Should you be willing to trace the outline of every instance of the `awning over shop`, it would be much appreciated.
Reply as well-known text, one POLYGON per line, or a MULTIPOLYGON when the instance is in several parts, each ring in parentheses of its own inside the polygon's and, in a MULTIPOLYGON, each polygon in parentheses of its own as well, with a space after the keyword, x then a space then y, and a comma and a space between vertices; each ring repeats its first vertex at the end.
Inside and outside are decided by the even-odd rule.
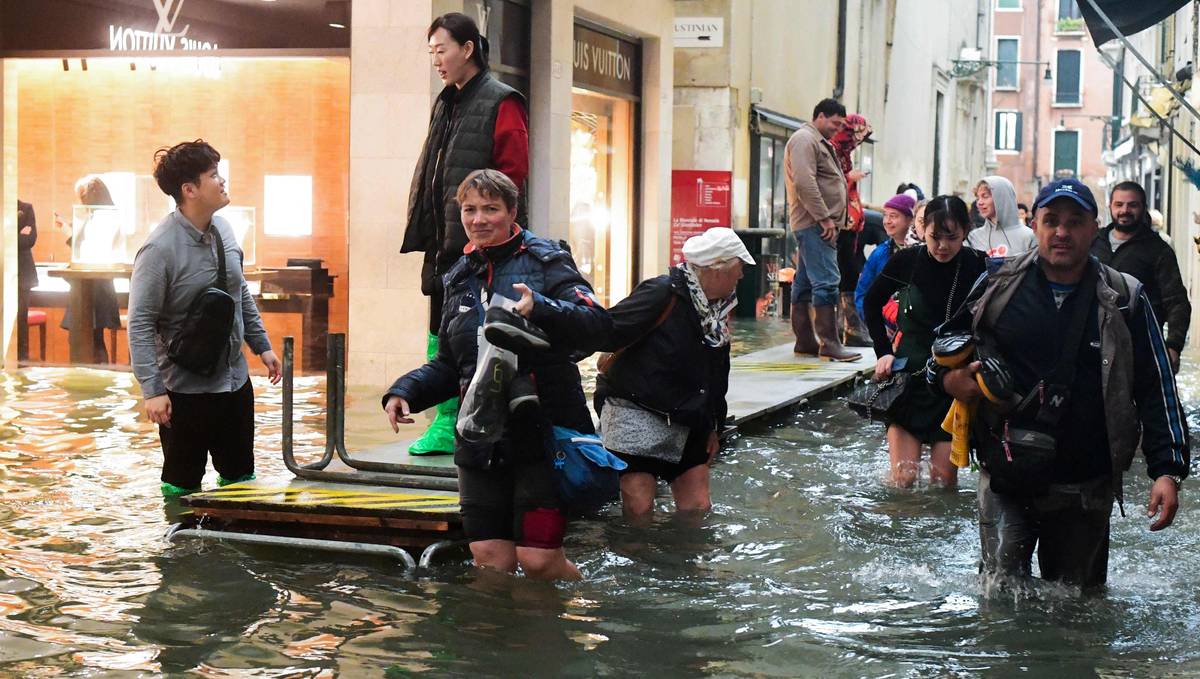
POLYGON ((757 132, 786 137, 803 125, 807 121, 751 104, 751 127, 757 132))
MULTIPOLYGON (((1154 25, 1171 15, 1187 4, 1189 0, 1141 0, 1134 2, 1127 0, 1093 0, 1109 18, 1120 33, 1126 36, 1133 35, 1154 25)), ((1078 5, 1095 45, 1099 47, 1105 43, 1118 38, 1111 30, 1087 0, 1079 0, 1078 5)))

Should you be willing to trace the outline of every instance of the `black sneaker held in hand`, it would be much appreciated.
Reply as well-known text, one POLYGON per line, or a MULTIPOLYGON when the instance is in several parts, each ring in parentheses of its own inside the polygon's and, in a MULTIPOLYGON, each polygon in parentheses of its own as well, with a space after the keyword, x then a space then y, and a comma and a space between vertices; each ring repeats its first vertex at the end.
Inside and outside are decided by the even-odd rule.
POLYGON ((550 341, 544 332, 521 315, 494 305, 486 311, 483 332, 488 342, 497 347, 517 353, 522 353, 534 350, 546 350, 550 348, 550 341))

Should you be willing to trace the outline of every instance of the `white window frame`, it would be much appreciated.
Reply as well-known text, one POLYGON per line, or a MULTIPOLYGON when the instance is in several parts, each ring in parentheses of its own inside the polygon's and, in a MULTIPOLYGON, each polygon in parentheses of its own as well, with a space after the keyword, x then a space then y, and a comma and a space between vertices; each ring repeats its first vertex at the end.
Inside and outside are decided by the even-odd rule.
MULTIPOLYGON (((992 136, 993 146, 997 138, 997 132, 996 127, 999 114, 1010 113, 1021 115, 1023 112, 1018 109, 998 108, 993 110, 992 125, 993 125, 992 136)), ((994 146, 993 151, 998 155, 1009 155, 1013 156, 1020 155, 1022 149, 1002 149, 994 146)), ((1023 126, 1023 115, 1021 122, 1023 126)), ((1022 137, 1024 136, 1022 131, 1022 137)))
POLYGON ((1054 181, 1054 175, 1057 170, 1054 166, 1057 153, 1057 137, 1059 132, 1074 132, 1076 136, 1076 160, 1073 178, 1080 179, 1080 160, 1082 153, 1082 129, 1078 128, 1055 127, 1053 131, 1051 142, 1051 158, 1050 162, 1051 176, 1051 180, 1054 181))
MULTIPOLYGON (((1007 86, 1002 87, 997 85, 999 68, 992 73, 992 88, 994 91, 1011 92, 1016 92, 1020 91, 1021 85, 1021 64, 1013 64, 1016 72, 1016 85, 1011 87, 1007 86)), ((1016 51, 1017 55, 1017 60, 1020 60, 1021 52, 1021 36, 1017 35, 999 35, 994 37, 994 53, 996 62, 1000 60, 999 43, 1002 40, 1012 40, 1016 41, 1017 47, 1016 51)))
POLYGON ((1084 104, 1085 80, 1085 62, 1083 50, 1079 48, 1060 48, 1055 50, 1055 55, 1053 69, 1054 80, 1053 81, 1053 100, 1050 108, 1082 108, 1084 104), (1061 103, 1057 101, 1057 83, 1059 75, 1058 70, 1058 57, 1059 53, 1071 51, 1078 52, 1080 56, 1079 61, 1079 75, 1078 79, 1079 87, 1079 99, 1078 103, 1061 103))
POLYGON ((1022 0, 1017 0, 1017 7, 1013 8, 1005 8, 1000 6, 1000 0, 995 0, 994 5, 994 11, 999 12, 1004 12, 1008 13, 1013 12, 1019 12, 1023 11, 1023 4, 1022 0))

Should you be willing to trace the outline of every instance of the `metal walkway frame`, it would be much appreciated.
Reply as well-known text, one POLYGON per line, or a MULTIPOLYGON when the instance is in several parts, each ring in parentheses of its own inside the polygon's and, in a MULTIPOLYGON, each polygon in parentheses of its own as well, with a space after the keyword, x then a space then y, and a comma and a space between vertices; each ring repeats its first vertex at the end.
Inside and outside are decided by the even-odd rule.
POLYGON ((294 372, 294 337, 288 336, 283 340, 282 454, 285 465, 298 478, 339 483, 355 483, 458 492, 456 469, 363 460, 354 457, 347 452, 345 444, 345 333, 330 334, 328 347, 326 395, 325 449, 321 460, 305 465, 299 464, 295 459, 293 426, 294 372), (341 462, 356 471, 348 472, 327 470, 335 455, 341 462))

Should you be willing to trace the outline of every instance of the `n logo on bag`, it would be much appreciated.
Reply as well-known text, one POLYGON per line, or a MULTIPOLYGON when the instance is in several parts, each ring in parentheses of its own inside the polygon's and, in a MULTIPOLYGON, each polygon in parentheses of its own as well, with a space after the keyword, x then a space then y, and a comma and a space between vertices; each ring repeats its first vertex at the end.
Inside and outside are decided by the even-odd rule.
POLYGON ((1056 394, 1049 397, 1049 401, 1050 405, 1056 408, 1062 407, 1065 402, 1065 397, 1060 394, 1056 394))

